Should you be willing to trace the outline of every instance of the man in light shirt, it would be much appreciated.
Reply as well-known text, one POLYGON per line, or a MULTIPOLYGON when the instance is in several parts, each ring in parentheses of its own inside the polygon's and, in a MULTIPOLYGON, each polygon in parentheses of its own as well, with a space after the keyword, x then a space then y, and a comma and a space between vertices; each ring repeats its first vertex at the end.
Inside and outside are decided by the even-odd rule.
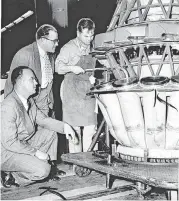
POLYGON ((13 70, 19 66, 27 66, 33 70, 37 78, 39 85, 38 93, 36 93, 35 97, 35 101, 39 109, 47 116, 51 114, 53 110, 53 106, 54 102, 53 99, 52 86, 53 82, 54 64, 54 54, 55 50, 58 45, 58 35, 57 31, 54 26, 47 24, 43 24, 45 25, 40 26, 36 32, 36 41, 29 45, 24 47, 17 52, 14 57, 12 61, 8 78, 5 85, 4 91, 4 95, 5 97, 9 94, 10 94, 13 89, 13 87, 11 81, 11 74, 13 70))
POLYGON ((61 48, 61 50, 56 60, 55 65, 55 71, 59 74, 64 74, 64 80, 61 86, 61 94, 63 114, 63 120, 73 126, 77 133, 80 140, 79 144, 75 145, 70 143, 69 146, 69 152, 78 152, 87 151, 92 141, 92 138, 96 131, 97 120, 97 116, 95 112, 96 102, 95 98, 86 95, 95 82, 92 72, 85 72, 85 70, 90 69, 95 69, 96 59, 92 57, 89 53, 91 52, 92 48, 91 44, 94 37, 95 23, 91 19, 87 18, 83 18, 78 21, 77 27, 77 37, 71 40, 61 48))
MULTIPOLYGON (((57 148, 58 140, 56 132, 62 134, 66 134, 66 138, 70 140, 72 143, 76 143, 77 139, 73 130, 68 124, 48 117, 38 109, 34 100, 31 96, 36 92, 37 84, 38 84, 33 70, 25 66, 19 66, 12 71, 11 75, 11 79, 13 87, 13 91, 5 98, 1 104, 1 171, 10 172, 13 176, 18 184, 22 184, 31 181, 36 181, 44 179, 49 176, 53 176, 53 179, 58 179, 57 175, 54 174, 54 163, 57 159, 57 148), (40 125, 39 130, 35 125, 40 125)), ((9 183, 6 180, 6 185, 9 183)))

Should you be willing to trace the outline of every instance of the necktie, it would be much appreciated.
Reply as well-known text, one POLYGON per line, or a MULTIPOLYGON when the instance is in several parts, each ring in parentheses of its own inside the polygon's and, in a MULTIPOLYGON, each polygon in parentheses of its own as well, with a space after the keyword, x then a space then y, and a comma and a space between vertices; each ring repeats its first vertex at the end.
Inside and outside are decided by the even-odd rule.
POLYGON ((47 84, 51 82, 53 78, 53 74, 51 64, 49 58, 47 54, 45 54, 44 61, 45 59, 45 64, 44 68, 45 74, 45 83, 47 83, 47 84))
POLYGON ((27 111, 28 115, 31 107, 31 105, 30 101, 27 101, 28 108, 27 111))

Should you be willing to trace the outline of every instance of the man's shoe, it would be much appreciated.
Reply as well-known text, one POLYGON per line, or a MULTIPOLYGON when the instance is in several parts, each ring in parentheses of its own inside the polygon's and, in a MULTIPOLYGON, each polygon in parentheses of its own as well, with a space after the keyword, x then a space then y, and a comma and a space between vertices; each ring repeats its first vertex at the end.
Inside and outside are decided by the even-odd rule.
POLYGON ((58 176, 62 176, 66 175, 66 172, 63 171, 58 169, 55 161, 50 161, 51 166, 51 170, 53 173, 54 174, 58 176))
POLYGON ((60 181, 61 180, 60 176, 56 173, 56 170, 54 170, 54 167, 51 167, 51 171, 49 175, 49 179, 55 181, 60 181))
POLYGON ((1 185, 2 183, 3 187, 7 188, 14 187, 19 187, 19 184, 15 183, 15 179, 14 178, 10 172, 6 173, 3 171, 1 173, 1 185))
POLYGON ((55 175, 51 176, 51 174, 49 180, 56 181, 60 181, 61 179, 61 178, 55 175))
POLYGON ((56 166, 56 175, 61 176, 67 175, 65 174, 67 173, 62 170, 59 170, 56 166))
POLYGON ((54 161, 52 161, 50 162, 51 166, 51 171, 49 176, 51 180, 56 181, 61 180, 61 176, 67 175, 65 174, 67 173, 63 171, 58 169, 57 166, 54 161))

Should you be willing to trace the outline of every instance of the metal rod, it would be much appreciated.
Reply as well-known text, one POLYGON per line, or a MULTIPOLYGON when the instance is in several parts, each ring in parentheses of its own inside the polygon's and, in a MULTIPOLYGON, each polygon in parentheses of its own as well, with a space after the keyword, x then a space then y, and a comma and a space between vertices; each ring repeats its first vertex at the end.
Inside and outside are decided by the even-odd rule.
POLYGON ((127 72, 127 76, 125 73, 127 79, 130 77, 136 77, 135 71, 133 69, 131 64, 130 63, 123 50, 119 50, 119 51, 125 62, 127 66, 128 67, 126 71, 127 72), (129 72, 129 77, 128 75, 129 72))
POLYGON ((106 188, 109 189, 110 189, 110 174, 106 174, 106 188))
POLYGON ((151 73, 152 77, 153 76, 155 75, 152 67, 150 64, 150 62, 144 49, 143 46, 141 46, 144 56, 147 62, 147 64, 151 73))
MULTIPOLYGON (((111 185, 110 184, 111 175, 108 173, 106 175, 106 188, 110 189, 111 185)), ((109 153, 107 160, 107 164, 110 165, 111 165, 111 156, 109 153)))
POLYGON ((34 0, 35 13, 36 26, 36 29, 38 27, 37 18, 37 4, 36 0, 34 0))
POLYGON ((130 3, 130 4, 125 13, 123 17, 119 23, 119 26, 123 25, 123 24, 127 19, 129 16, 131 12, 131 10, 134 6, 136 2, 136 0, 132 0, 130 3))
POLYGON ((162 68, 163 62, 165 58, 165 56, 167 52, 167 46, 166 46, 162 56, 162 58, 158 68, 157 71, 156 75, 159 75, 162 68))
POLYGON ((119 71, 122 71, 125 75, 125 76, 128 80, 129 75, 128 77, 128 73, 127 70, 119 66, 119 65, 116 61, 114 57, 111 53, 108 53, 107 55, 107 59, 111 67, 112 65, 113 69, 117 70, 112 72, 114 73, 114 75, 116 79, 121 79, 123 75, 124 74, 119 73, 119 71))
POLYGON ((167 14, 165 9, 163 5, 161 0, 158 0, 159 3, 165 17, 166 20, 167 18, 167 14))
POLYGON ((110 23, 107 29, 107 31, 110 31, 115 28, 115 26, 118 20, 119 16, 120 15, 123 8, 122 4, 123 5, 122 3, 121 5, 121 1, 123 0, 119 0, 118 4, 115 11, 110 23))
POLYGON ((169 19, 171 12, 173 0, 170 0, 169 7, 167 13, 167 18, 169 19))
POLYGON ((150 7, 151 3, 152 5, 153 0, 150 0, 147 5, 143 14, 142 21, 144 21, 149 11, 150 7))
POLYGON ((98 71, 98 70, 101 71, 99 70, 103 71, 107 71, 111 69, 109 68, 95 68, 93 69, 85 69, 85 72, 98 71))
POLYGON ((109 148, 110 144, 110 140, 109 133, 109 128, 107 124, 106 123, 105 128, 106 140, 106 144, 109 148))
POLYGON ((167 43, 164 51, 164 52, 162 56, 162 59, 156 74, 159 75, 160 72, 163 64, 164 64, 164 60, 167 53, 168 50, 168 55, 170 63, 171 71, 173 76, 175 74, 174 71, 174 69, 172 57, 170 48, 168 44, 167 43))
POLYGON ((102 127, 104 126, 105 120, 104 118, 100 125, 95 135, 89 148, 88 149, 89 152, 92 151, 97 141, 97 140, 101 133, 102 127))
POLYGON ((171 70, 172 74, 173 77, 174 73, 175 75, 173 62, 171 50, 168 44, 166 44, 166 47, 168 51, 168 55, 170 63, 171 70))
POLYGON ((141 74, 142 67, 141 63, 142 65, 142 60, 143 54, 142 53, 142 49, 140 48, 139 56, 139 60, 138 64, 137 73, 138 78, 140 78, 141 74))
POLYGON ((139 22, 143 21, 142 20, 142 15, 141 8, 141 4, 140 0, 137 0, 137 7, 139 18, 139 22))
POLYGON ((27 12, 20 17, 16 19, 16 20, 11 23, 7 25, 3 28, 1 29, 1 33, 5 32, 6 30, 16 25, 25 19, 31 16, 34 12, 33 11, 29 11, 27 12))

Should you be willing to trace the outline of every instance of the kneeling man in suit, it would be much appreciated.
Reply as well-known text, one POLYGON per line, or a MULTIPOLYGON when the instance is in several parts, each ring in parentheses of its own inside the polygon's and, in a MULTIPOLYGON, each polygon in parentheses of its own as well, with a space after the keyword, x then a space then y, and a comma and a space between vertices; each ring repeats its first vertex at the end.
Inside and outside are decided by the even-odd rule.
POLYGON ((44 115, 37 107, 31 96, 36 93, 37 84, 38 84, 33 70, 25 66, 19 66, 12 71, 11 79, 13 86, 13 91, 3 101, 1 105, 1 171, 11 172, 16 182, 20 184, 29 181, 34 181, 41 180, 49 176, 52 167, 57 158, 57 144, 58 140, 56 132, 66 134, 66 137, 74 143, 78 141, 72 128, 67 124, 44 115), (38 124, 38 130, 36 129, 38 124))

